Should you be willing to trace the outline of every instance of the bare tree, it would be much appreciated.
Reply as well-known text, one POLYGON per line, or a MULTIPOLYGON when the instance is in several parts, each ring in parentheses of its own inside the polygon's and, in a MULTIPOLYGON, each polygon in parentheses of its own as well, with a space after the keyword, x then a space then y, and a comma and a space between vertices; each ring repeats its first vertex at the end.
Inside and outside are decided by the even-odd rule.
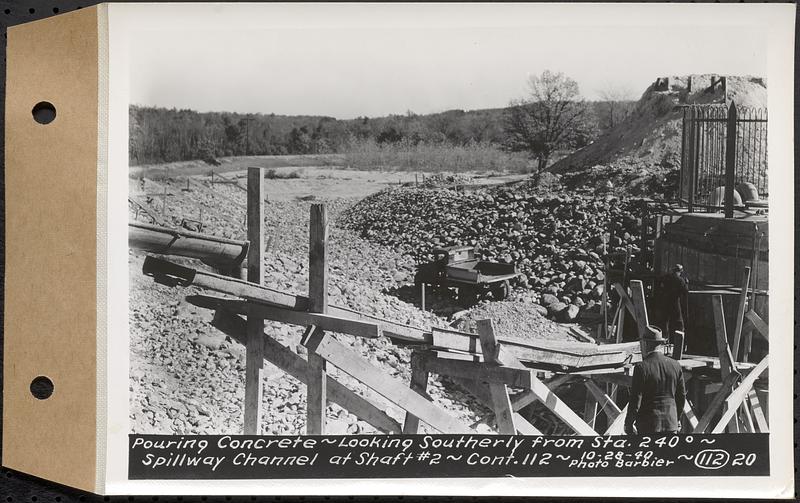
POLYGON ((601 89, 597 91, 605 110, 605 116, 600 120, 604 129, 610 130, 622 121, 630 112, 635 95, 633 91, 629 88, 624 86, 608 83, 601 89))
POLYGON ((529 92, 528 96, 511 102, 506 118, 506 145, 511 150, 529 152, 538 162, 539 171, 545 169, 552 153, 558 149, 573 146, 588 135, 588 109, 580 95, 578 83, 566 75, 545 70, 541 75, 530 77, 528 81, 529 92))

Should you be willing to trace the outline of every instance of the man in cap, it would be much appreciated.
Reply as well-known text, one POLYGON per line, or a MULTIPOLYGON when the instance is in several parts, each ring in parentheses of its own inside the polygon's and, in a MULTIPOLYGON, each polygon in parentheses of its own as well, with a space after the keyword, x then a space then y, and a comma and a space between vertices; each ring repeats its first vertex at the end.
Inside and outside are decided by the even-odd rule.
POLYGON ((686 393, 682 369, 679 363, 663 353, 666 341, 657 327, 647 326, 640 341, 642 352, 642 361, 635 364, 625 424, 626 434, 647 434, 663 432, 680 432, 679 419, 684 407, 686 393))
POLYGON ((674 264, 672 271, 661 278, 660 287, 662 326, 667 334, 670 341, 674 341, 674 335, 675 331, 685 331, 684 321, 686 314, 686 310, 688 299, 688 280, 685 275, 682 264, 674 264))

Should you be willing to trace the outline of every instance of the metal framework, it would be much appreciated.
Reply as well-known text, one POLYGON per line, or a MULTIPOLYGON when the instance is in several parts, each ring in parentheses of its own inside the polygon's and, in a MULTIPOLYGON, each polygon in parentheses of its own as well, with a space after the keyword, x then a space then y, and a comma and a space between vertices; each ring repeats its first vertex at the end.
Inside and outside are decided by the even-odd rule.
POLYGON ((733 204, 732 190, 741 183, 753 183, 762 199, 768 194, 767 147, 767 128, 768 122, 766 109, 742 107, 731 102, 730 106, 720 105, 692 105, 683 107, 680 194, 681 200, 693 211, 700 209, 715 211, 722 208, 720 194, 721 186, 731 193, 725 193, 725 200, 733 204))

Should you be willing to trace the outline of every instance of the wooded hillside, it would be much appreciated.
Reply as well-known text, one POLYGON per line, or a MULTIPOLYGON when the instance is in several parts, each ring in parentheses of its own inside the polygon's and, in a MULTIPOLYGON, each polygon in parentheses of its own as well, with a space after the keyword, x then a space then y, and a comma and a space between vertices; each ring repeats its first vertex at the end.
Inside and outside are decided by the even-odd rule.
MULTIPOLYGON (((243 114, 224 112, 208 112, 148 107, 132 105, 129 110, 130 138, 130 164, 135 165, 199 159, 211 159, 224 156, 346 153, 355 150, 365 142, 381 145, 391 144, 456 146, 487 145, 502 149, 506 141, 505 127, 508 108, 469 111, 455 110, 419 116, 410 111, 403 115, 343 120, 321 116, 286 116, 271 114, 243 114)), ((588 102, 594 121, 594 138, 609 127, 609 102, 588 102)), ((622 102, 615 105, 613 120, 619 113, 620 106, 628 107, 633 102, 622 102)))

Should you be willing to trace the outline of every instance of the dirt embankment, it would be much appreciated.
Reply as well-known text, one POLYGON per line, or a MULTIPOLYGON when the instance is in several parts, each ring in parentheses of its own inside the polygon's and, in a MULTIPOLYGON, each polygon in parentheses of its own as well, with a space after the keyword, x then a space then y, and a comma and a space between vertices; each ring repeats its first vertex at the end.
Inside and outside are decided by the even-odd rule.
POLYGON ((631 114, 622 122, 601 138, 552 165, 548 171, 562 176, 566 187, 572 189, 580 187, 591 188, 608 186, 627 193, 654 196, 663 195, 678 181, 674 173, 680 166, 682 127, 682 105, 729 104, 732 100, 740 107, 763 108, 767 106, 766 80, 758 77, 736 76, 721 77, 707 74, 658 79, 644 93, 631 114))

